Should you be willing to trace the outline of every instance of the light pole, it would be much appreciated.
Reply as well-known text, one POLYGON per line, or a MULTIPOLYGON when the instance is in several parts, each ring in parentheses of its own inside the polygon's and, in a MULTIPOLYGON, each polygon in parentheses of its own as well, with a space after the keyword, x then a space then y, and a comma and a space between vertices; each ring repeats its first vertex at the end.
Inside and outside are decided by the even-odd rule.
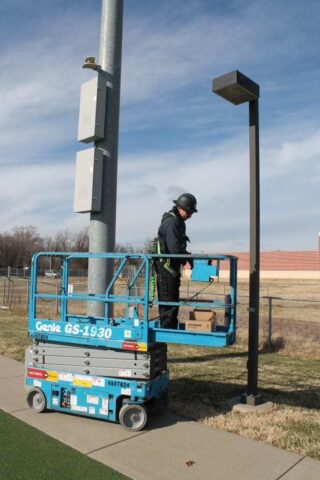
POLYGON ((249 328, 248 351, 248 373, 247 390, 246 394, 242 395, 241 402, 251 405, 257 405, 262 403, 262 398, 258 391, 258 353, 259 331, 259 287, 260 265, 260 195, 259 191, 260 187, 259 172, 259 121, 258 102, 260 91, 259 85, 238 71, 236 70, 214 79, 212 83, 212 91, 216 94, 236 105, 249 102, 249 135, 250 179, 250 267, 249 290, 249 328))

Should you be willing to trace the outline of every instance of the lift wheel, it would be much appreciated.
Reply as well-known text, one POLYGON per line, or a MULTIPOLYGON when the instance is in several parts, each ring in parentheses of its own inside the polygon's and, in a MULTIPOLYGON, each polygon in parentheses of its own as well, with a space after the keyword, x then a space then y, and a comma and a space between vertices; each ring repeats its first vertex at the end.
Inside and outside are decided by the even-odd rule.
POLYGON ((147 422, 148 418, 146 409, 141 405, 128 404, 124 404, 121 408, 119 414, 119 420, 121 425, 128 430, 133 431, 139 431, 144 427, 147 422))
POLYGON ((36 412, 37 413, 42 413, 46 408, 46 398, 44 394, 41 390, 37 388, 32 388, 27 394, 27 402, 30 408, 36 412))

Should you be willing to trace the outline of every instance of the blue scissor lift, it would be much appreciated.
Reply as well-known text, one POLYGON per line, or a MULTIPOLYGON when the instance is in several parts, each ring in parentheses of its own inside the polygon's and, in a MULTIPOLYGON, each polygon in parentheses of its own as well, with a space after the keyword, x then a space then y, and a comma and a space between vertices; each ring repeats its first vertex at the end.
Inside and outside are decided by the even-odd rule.
MULTIPOLYGON (((169 379, 166 347, 168 343, 198 346, 219 347, 232 345, 236 340, 237 257, 225 255, 193 255, 194 267, 192 271, 192 281, 206 283, 205 287, 191 297, 181 298, 179 302, 164 303, 169 306, 179 306, 182 318, 192 311, 202 310, 222 312, 223 321, 215 326, 214 331, 193 331, 185 328, 185 321, 180 322, 177 330, 161 328, 159 315, 153 307, 161 304, 153 294, 153 262, 164 255, 134 254, 108 254, 41 252, 33 257, 31 275, 29 313, 29 334, 33 342, 26 352, 26 376, 27 400, 30 407, 39 413, 46 409, 120 422, 127 429, 134 431, 142 429, 146 423, 149 411, 161 412, 166 405, 169 379), (69 277, 74 263, 90 259, 104 259, 114 265, 114 273, 105 294, 92 294, 86 291, 73 291, 69 277), (51 294, 43 287, 39 273, 41 264, 52 257, 58 258, 61 265, 61 290, 51 294), (227 284, 227 291, 204 298, 202 293, 219 275, 221 261, 229 264, 229 280, 227 284), (93 302, 102 302, 104 314, 98 317, 87 313, 87 306, 93 302), (59 315, 49 315, 45 307, 48 302, 57 302, 59 315)), ((166 257, 186 257, 179 255, 166 255, 166 257)))

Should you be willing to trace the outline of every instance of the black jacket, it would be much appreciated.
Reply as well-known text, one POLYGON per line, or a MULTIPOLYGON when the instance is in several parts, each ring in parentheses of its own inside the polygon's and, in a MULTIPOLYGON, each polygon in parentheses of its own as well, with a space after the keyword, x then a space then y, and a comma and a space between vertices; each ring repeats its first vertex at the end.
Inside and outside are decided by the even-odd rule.
MULTIPOLYGON (((180 216, 176 206, 171 211, 163 214, 160 226, 158 232, 158 237, 160 244, 161 253, 178 254, 189 254, 186 249, 189 239, 186 235, 186 228, 185 221, 180 216)), ((171 264, 173 268, 179 268, 181 264, 185 264, 185 260, 175 259, 171 259, 171 264)))

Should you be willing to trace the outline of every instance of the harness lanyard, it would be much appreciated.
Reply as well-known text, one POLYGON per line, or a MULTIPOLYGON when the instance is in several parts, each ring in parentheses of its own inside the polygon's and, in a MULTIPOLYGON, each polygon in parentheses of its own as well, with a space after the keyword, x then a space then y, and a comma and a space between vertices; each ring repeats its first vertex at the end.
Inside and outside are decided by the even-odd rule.
POLYGON ((151 270, 149 285, 149 303, 153 303, 153 302, 155 298, 155 292, 156 288, 155 281, 155 276, 153 268, 153 266, 151 266, 150 272, 151 270))
MULTIPOLYGON (((170 258, 167 258, 164 264, 163 265, 164 269, 166 269, 171 275, 175 277, 177 276, 177 272, 171 266, 170 262, 170 258)), ((161 251, 160 241, 158 236, 157 247, 157 253, 159 254, 163 253, 161 251)), ((160 262, 162 262, 165 260, 162 258, 161 257, 160 262)))

